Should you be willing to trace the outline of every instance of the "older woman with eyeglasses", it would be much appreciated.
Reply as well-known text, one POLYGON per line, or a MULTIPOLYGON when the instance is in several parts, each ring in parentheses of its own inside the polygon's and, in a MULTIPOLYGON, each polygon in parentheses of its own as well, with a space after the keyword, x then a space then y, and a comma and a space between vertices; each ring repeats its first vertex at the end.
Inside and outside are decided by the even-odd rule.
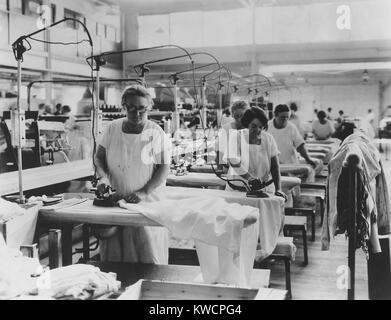
MULTIPOLYGON (((147 119, 147 114, 152 102, 149 92, 143 87, 139 85, 135 85, 126 89, 122 96, 122 105, 126 112, 126 118, 120 118, 109 123, 102 136, 97 149, 96 158, 97 171, 100 176, 98 190, 103 191, 109 184, 115 189, 114 200, 124 199, 130 203, 137 203, 141 201, 154 199, 161 187, 165 185, 167 176, 169 172, 170 157, 167 140, 164 131, 155 123, 147 119)), ((112 237, 107 240, 101 241, 100 250, 102 260, 168 264, 168 233, 165 228, 153 227, 125 227, 121 235, 116 231, 111 232, 112 237)))

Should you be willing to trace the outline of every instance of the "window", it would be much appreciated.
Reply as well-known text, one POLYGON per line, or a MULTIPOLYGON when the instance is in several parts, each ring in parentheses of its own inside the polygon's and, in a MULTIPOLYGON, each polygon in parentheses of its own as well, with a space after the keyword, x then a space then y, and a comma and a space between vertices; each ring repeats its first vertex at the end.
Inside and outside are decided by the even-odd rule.
POLYGON ((116 28, 111 26, 107 26, 106 29, 106 38, 111 41, 115 42, 116 40, 116 32, 117 32, 116 28))
POLYGON ((96 34, 96 22, 90 19, 86 19, 86 26, 91 36, 94 37, 96 34))
POLYGON ((150 15, 148 16, 138 16, 139 34, 139 47, 145 47, 158 45, 162 45, 170 43, 170 34, 169 32, 170 28, 169 19, 169 15, 150 15))
POLYGON ((203 46, 204 40, 203 38, 204 34, 204 23, 203 12, 199 11, 200 12, 181 12, 170 14, 170 36, 172 43, 179 44, 186 47, 199 47, 203 46))
POLYGON ((9 10, 8 9, 8 0, 0 0, 0 10, 5 11, 9 10))
POLYGON ((188 12, 178 12, 167 15, 147 15, 138 17, 139 31, 139 47, 152 46, 173 43, 188 47, 195 47, 247 45, 252 43, 253 34, 252 27, 252 13, 247 9, 233 9, 235 10, 213 11, 204 12, 200 11, 188 12))
POLYGON ((56 6, 55 4, 51 4, 51 9, 52 19, 52 23, 56 22, 56 6))
MULTIPOLYGON (((74 11, 68 9, 64 9, 64 18, 69 18, 78 20, 84 23, 85 23, 85 17, 82 15, 74 11)), ((81 24, 76 21, 72 20, 68 20, 67 22, 66 20, 66 25, 70 28, 77 30, 82 30, 83 28, 81 24)))
POLYGON ((28 0, 28 2, 26 6, 25 5, 26 11, 25 9, 25 14, 32 16, 39 16, 38 9, 42 4, 42 0, 28 0))
POLYGON ((204 38, 203 46, 224 46, 247 45, 252 43, 252 13, 247 9, 234 9, 236 10, 212 11, 203 13, 204 29, 203 27, 204 33, 203 40, 204 38))
POLYGON ((97 23, 96 29, 96 33, 98 36, 105 37, 105 25, 100 23, 97 23))
POLYGON ((15 12, 22 14, 23 12, 24 5, 24 1, 20 0, 11 0, 9 3, 9 5, 10 11, 15 12))

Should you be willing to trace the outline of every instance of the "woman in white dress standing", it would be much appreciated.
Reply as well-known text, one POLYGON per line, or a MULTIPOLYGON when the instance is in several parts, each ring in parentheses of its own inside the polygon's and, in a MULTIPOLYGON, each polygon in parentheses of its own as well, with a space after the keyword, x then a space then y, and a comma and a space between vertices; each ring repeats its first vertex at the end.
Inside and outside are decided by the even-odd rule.
MULTIPOLYGON (((130 203, 137 203, 141 201, 152 201, 159 198, 159 189, 165 185, 169 169, 170 157, 167 139, 163 130, 155 123, 147 119, 147 113, 151 106, 152 98, 146 89, 138 84, 126 89, 122 96, 122 105, 126 112, 126 117, 112 121, 105 129, 97 149, 96 158, 97 171, 100 176, 98 190, 104 190, 108 184, 115 189, 114 200, 123 199, 130 203)), ((161 227, 124 227, 120 233, 115 227, 111 229, 113 235, 109 239, 100 241, 100 252, 102 261, 117 261, 168 264, 168 230, 161 227)))
MULTIPOLYGON (((271 192, 286 199, 286 195, 282 192, 278 157, 279 151, 273 136, 265 131, 267 129, 268 119, 264 111, 261 108, 253 107, 245 111, 241 121, 244 129, 236 131, 231 131, 229 138, 228 162, 230 166, 227 177, 229 179, 238 179, 253 184, 257 179, 261 183, 267 183, 272 177, 273 181, 273 185, 268 186, 265 191, 271 192)), ((243 187, 243 183, 232 181, 231 184, 243 187)), ((231 186, 227 185, 226 190, 231 190, 231 186)))

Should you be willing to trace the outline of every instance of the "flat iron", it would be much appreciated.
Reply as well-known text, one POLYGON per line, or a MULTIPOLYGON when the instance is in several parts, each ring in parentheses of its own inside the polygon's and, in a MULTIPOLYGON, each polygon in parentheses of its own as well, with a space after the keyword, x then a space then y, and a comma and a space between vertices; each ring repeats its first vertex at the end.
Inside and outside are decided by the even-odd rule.
POLYGON ((90 189, 96 192, 95 193, 96 197, 93 201, 93 205, 103 207, 115 207, 116 205, 116 201, 114 201, 113 196, 113 192, 115 192, 115 190, 110 186, 106 186, 106 187, 103 193, 99 192, 97 188, 90 189))

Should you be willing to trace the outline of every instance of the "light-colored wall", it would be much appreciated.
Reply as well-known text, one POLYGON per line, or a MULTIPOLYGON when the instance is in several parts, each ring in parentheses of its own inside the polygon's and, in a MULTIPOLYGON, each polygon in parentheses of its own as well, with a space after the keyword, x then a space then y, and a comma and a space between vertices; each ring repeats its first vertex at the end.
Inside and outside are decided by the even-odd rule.
MULTIPOLYGON (((270 101, 274 102, 274 106, 281 103, 288 103, 292 101, 296 102, 299 108, 298 114, 303 121, 311 121, 314 115, 313 110, 315 109, 327 111, 328 106, 332 108, 332 115, 337 118, 339 110, 343 110, 345 115, 353 117, 366 116, 367 110, 371 108, 375 114, 375 122, 378 122, 379 112, 379 86, 374 84, 368 85, 361 85, 319 86, 304 86, 290 89, 272 93, 270 101)), ((385 95, 385 105, 391 104, 391 89, 389 88, 385 95)))
POLYGON ((101 23, 111 25, 116 27, 120 27, 120 17, 115 17, 111 15, 106 15, 101 6, 94 5, 91 1, 81 0, 83 1, 77 0, 51 0, 49 1, 57 6, 57 14, 56 21, 64 18, 58 14, 58 11, 62 13, 64 8, 77 12, 85 16, 101 23))

